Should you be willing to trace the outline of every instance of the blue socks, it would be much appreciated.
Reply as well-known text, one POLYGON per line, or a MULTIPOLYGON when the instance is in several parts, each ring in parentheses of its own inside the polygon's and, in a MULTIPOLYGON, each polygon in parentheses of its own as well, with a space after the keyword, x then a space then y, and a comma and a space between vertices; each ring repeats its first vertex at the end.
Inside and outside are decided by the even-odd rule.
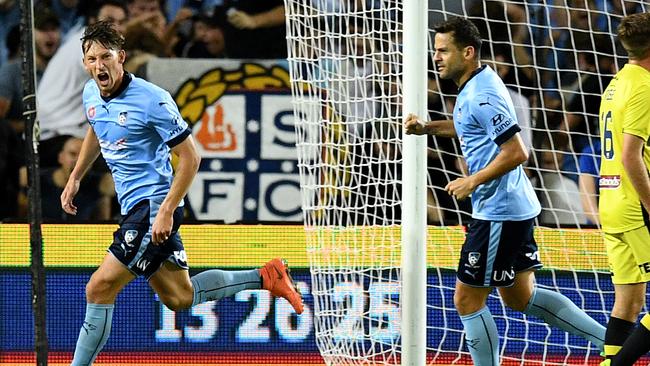
POLYGON ((582 337, 594 344, 599 350, 603 351, 606 328, 597 322, 580 309, 568 298, 562 294, 535 286, 533 293, 527 307, 524 311, 524 314, 534 316, 544 320, 548 324, 559 328, 571 334, 577 335, 582 337))
POLYGON ((111 329, 114 304, 92 304, 88 303, 86 309, 86 313, 84 323, 80 331, 79 337, 77 342, 73 360, 71 366, 86 366, 91 365, 105 344, 109 336, 111 329))
POLYGON ((259 270, 227 271, 212 269, 200 273, 194 276, 190 279, 192 283, 194 291, 194 296, 192 306, 209 301, 216 300, 233 295, 240 291, 248 289, 260 289, 262 284, 259 270))
MULTIPOLYGON (((255 270, 235 271, 207 270, 191 278, 194 291, 193 306, 208 301, 214 300, 233 295, 241 290, 261 288, 261 280, 259 272, 256 268, 255 270)), ((86 309, 86 313, 84 323, 80 331, 73 359, 71 366, 91 366, 98 354, 106 343, 110 334, 111 329, 114 304, 94 304, 88 303, 86 309)))
MULTIPOLYGON (((567 297, 557 292, 535 287, 529 303, 523 313, 540 318, 550 325, 557 327, 569 333, 580 336, 591 342, 602 351, 603 349, 606 329, 580 309, 567 297)), ((474 364, 478 366, 499 366, 499 339, 496 324, 487 306, 476 312, 460 317, 465 329, 467 347, 471 355, 474 364)))
POLYGON ((467 347, 471 355, 474 365, 479 366, 499 366, 499 339, 496 324, 487 306, 485 306, 477 312, 460 317, 464 327, 467 347))

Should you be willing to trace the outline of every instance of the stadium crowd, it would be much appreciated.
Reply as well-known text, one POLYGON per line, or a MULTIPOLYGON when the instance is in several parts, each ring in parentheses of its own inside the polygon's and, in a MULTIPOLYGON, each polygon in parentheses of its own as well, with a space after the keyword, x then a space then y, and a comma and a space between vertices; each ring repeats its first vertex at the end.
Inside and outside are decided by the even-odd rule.
MULTIPOLYGON (((541 221, 546 224, 598 224, 597 203, 598 133, 598 108, 600 96, 613 74, 625 63, 614 36, 617 25, 623 15, 641 11, 639 2, 616 0, 555 0, 558 6, 545 6, 535 1, 465 0, 445 3, 444 10, 469 15, 487 41, 483 48, 483 61, 491 65, 505 82, 515 105, 525 144, 531 152, 526 171, 534 183, 543 206, 541 221), (573 197, 577 192, 582 196, 579 203, 573 197)), ((51 177, 52 171, 65 167, 60 158, 70 137, 83 137, 87 127, 81 103, 81 89, 87 77, 81 63, 79 37, 86 25, 99 20, 110 19, 125 34, 127 55, 125 70, 146 79, 146 62, 155 57, 281 59, 287 56, 283 0, 132 0, 118 1, 35 0, 35 27, 38 115, 41 125, 41 182, 52 182, 52 194, 63 188, 51 177)), ((24 158, 20 151, 23 133, 20 58, 19 1, 3 0, 0 5, 0 183, 3 187, 0 197, 6 204, 0 208, 0 220, 24 218, 26 210, 24 158)), ((455 175, 462 174, 463 164, 454 156, 442 152, 459 150, 456 145, 430 138, 429 170, 432 183, 439 188, 429 192, 430 222, 461 223, 466 216, 457 212, 469 212, 469 202, 456 202, 441 189, 455 175), (441 172, 442 167, 453 176, 441 172)), ((108 220, 119 212, 109 188, 99 186, 107 169, 100 161, 94 168, 97 179, 88 180, 92 207, 108 203, 109 208, 95 210, 78 219, 108 220)), ((457 91, 454 85, 438 79, 430 60, 429 87, 429 112, 448 114, 457 91)), ((334 15, 340 7, 349 6, 380 11, 385 0, 309 0, 315 8, 334 15)), ((430 25, 443 20, 441 1, 430 0, 430 25)), ((364 89, 359 96, 381 90, 365 81, 355 88, 347 85, 346 90, 364 89)), ((349 25, 349 35, 366 33, 367 21, 349 25)), ((58 211, 44 219, 65 220, 72 219, 58 211)), ((355 107, 367 113, 382 113, 362 104, 355 107)), ((349 67, 362 69, 368 65, 357 63, 349 67)), ((357 124, 356 129, 367 128, 357 124)))

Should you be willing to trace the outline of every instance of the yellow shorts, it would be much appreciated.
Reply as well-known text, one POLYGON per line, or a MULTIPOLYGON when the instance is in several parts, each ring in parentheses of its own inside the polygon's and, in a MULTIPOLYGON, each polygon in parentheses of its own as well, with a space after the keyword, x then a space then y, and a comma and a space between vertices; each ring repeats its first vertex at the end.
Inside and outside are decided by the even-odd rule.
POLYGON ((612 283, 617 284, 632 284, 637 283, 650 282, 650 232, 648 227, 644 226, 626 232, 611 234, 613 233, 604 233, 604 237, 608 258, 609 266, 612 273, 612 283))

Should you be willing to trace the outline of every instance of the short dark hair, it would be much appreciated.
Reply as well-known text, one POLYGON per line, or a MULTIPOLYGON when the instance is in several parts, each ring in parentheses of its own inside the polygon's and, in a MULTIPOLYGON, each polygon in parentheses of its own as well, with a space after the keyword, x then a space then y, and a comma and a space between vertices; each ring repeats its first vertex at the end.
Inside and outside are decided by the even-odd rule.
POLYGON ((56 14, 52 10, 48 8, 44 8, 38 10, 34 15, 34 28, 40 30, 45 30, 60 29, 60 21, 56 14))
POLYGON ((82 50, 84 55, 92 43, 93 42, 97 42, 109 49, 118 50, 122 50, 124 45, 125 40, 123 36, 115 29, 114 24, 110 21, 99 21, 88 26, 85 30, 81 39, 82 43, 82 50))
POLYGON ((621 43, 628 53, 629 57, 632 59, 641 59, 647 57, 650 50, 650 13, 638 13, 624 17, 619 25, 617 29, 617 34, 621 43))
POLYGON ((433 30, 437 33, 453 33, 454 44, 459 48, 463 48, 471 45, 475 50, 476 58, 480 55, 482 41, 480 33, 476 25, 469 20, 458 17, 452 17, 444 22, 435 26, 433 30))
POLYGON ((80 1, 80 3, 86 3, 87 9, 85 9, 86 17, 88 18, 92 18, 96 19, 98 17, 99 13, 104 6, 111 6, 121 8, 124 12, 124 13, 128 15, 128 8, 125 2, 120 0, 98 0, 96 1, 80 1))

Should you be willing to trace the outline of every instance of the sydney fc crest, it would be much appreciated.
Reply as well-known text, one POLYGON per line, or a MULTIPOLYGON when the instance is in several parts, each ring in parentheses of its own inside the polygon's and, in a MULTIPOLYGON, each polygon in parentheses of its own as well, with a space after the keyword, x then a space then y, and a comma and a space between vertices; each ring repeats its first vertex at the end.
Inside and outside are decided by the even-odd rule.
POLYGON ((125 112, 120 112, 118 116, 118 124, 122 126, 126 125, 128 112, 124 111, 125 112))
POLYGON ((138 235, 138 231, 136 230, 127 230, 125 233, 124 237, 127 244, 129 244, 136 239, 138 235))
POLYGON ((138 230, 127 230, 124 234, 124 240, 125 241, 120 244, 122 248, 124 251, 125 255, 129 253, 130 251, 134 249, 134 245, 136 245, 132 242, 137 238, 138 234, 138 230))
POLYGON ((470 252, 468 256, 468 261, 471 267, 476 267, 480 259, 481 254, 478 252, 470 252))

